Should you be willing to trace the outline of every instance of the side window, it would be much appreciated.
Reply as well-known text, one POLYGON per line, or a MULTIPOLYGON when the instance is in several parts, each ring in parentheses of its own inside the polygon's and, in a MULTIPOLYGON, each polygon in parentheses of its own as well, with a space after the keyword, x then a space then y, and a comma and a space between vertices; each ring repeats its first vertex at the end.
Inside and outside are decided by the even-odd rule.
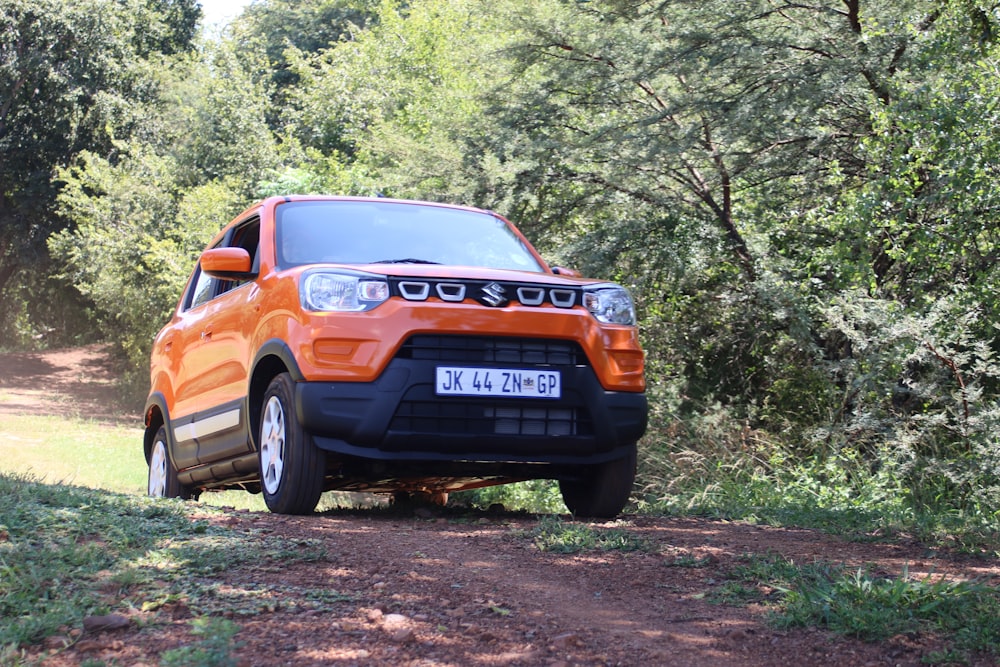
MULTIPOLYGON (((247 281, 222 281, 211 277, 204 273, 198 265, 194 280, 185 305, 185 309, 195 308, 232 289, 247 281)), ((245 249, 250 255, 254 272, 258 271, 259 263, 259 218, 253 218, 248 222, 233 229, 223 242, 213 247, 239 247, 245 249)))
MULTIPOLYGON (((251 259, 251 264, 254 274, 259 270, 259 259, 258 255, 259 243, 259 219, 255 218, 234 229, 224 246, 242 248, 247 251, 251 259)), ((221 292, 227 291, 246 283, 246 279, 239 281, 227 281, 223 284, 221 292)))
POLYGON ((199 266, 197 269, 197 275, 193 284, 187 309, 194 308, 208 302, 214 295, 218 281, 212 278, 203 272, 199 266))
POLYGON ((258 254, 260 230, 259 219, 255 218, 244 225, 236 229, 232 237, 232 242, 228 245, 232 247, 239 247, 245 249, 250 255, 255 272, 259 265, 258 262, 258 254))

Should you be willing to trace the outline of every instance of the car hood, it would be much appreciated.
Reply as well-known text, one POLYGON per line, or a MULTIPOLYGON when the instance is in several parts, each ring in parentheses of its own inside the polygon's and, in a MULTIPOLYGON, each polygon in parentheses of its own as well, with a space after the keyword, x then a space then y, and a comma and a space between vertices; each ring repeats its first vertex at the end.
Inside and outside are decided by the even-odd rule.
POLYGON ((476 267, 435 265, 427 264, 370 264, 366 265, 352 265, 350 268, 387 276, 403 278, 426 278, 479 280, 511 282, 520 282, 565 287, 599 284, 606 281, 557 275, 549 273, 545 273, 476 267))

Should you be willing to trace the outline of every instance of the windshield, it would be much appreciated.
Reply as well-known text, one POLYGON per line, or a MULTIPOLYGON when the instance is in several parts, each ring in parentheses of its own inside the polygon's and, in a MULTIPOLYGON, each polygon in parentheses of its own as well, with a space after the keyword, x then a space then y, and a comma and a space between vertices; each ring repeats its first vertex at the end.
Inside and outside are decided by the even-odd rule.
POLYGON ((359 264, 386 263, 407 263, 457 265, 541 272, 542 268, 517 235, 500 219, 485 213, 426 205, 372 201, 307 201, 282 204, 276 208, 276 237, 279 265, 283 267, 320 263, 359 264))

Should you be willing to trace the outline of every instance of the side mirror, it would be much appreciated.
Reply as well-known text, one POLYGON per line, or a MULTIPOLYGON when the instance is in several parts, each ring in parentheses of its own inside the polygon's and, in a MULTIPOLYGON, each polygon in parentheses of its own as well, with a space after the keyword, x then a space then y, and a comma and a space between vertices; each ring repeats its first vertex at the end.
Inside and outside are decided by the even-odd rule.
POLYGON ((574 269, 558 266, 554 266, 552 270, 554 274, 559 275, 576 278, 582 277, 582 274, 578 271, 574 269))
POLYGON ((206 251, 201 255, 200 264, 203 271, 211 277, 224 280, 245 280, 257 277, 252 268, 252 261, 248 252, 244 248, 232 247, 225 248, 214 248, 206 251))

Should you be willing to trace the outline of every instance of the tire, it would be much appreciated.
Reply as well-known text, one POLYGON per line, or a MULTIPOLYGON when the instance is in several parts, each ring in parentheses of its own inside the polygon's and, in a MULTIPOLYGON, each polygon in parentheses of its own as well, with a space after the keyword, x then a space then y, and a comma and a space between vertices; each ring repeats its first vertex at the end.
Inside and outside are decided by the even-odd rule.
POLYGON ((164 426, 160 426, 156 434, 152 445, 148 464, 147 495, 152 497, 189 499, 191 495, 190 490, 180 484, 177 473, 169 457, 166 431, 164 426))
POLYGON ((288 373, 282 373, 274 378, 266 391, 261 408, 259 443, 259 463, 261 490, 268 509, 273 513, 299 515, 313 513, 322 492, 325 476, 325 453, 316 447, 299 423, 294 408, 294 382, 288 373))
POLYGON ((632 445, 627 455, 623 458, 584 468, 579 478, 558 480, 564 502, 569 510, 574 516, 582 518, 613 519, 618 515, 628 502, 635 480, 637 453, 636 446, 632 445))

